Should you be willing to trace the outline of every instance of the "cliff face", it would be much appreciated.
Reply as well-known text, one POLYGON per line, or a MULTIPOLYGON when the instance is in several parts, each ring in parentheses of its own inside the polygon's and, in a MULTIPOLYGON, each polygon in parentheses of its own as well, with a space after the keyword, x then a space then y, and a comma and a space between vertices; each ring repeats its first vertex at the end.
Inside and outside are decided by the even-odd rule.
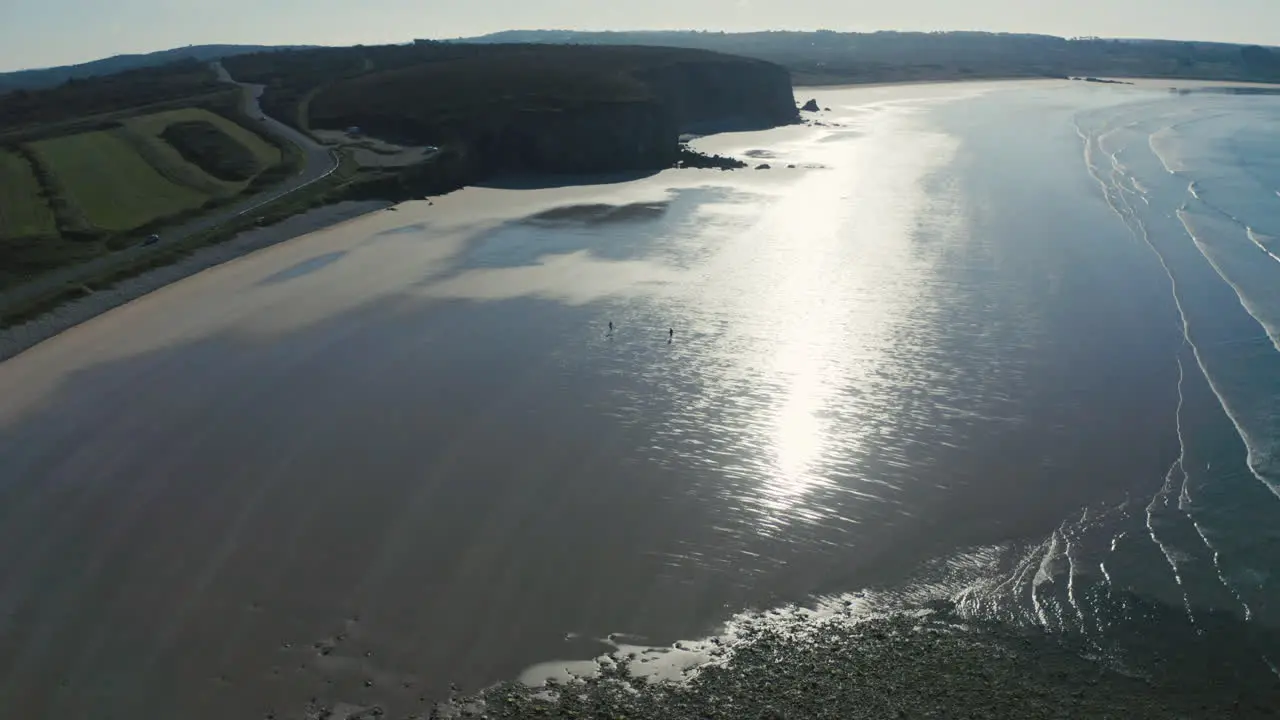
POLYGON ((724 131, 763 129, 796 122, 798 118, 789 72, 782 67, 765 62, 745 59, 727 59, 710 61, 686 61, 639 71, 634 75, 657 94, 677 124, 681 133, 706 133, 724 131))
POLYGON ((469 145, 492 170, 550 173, 602 173, 629 170, 669 167, 675 161, 679 131, 675 119, 661 103, 654 101, 603 103, 562 110, 527 110, 514 112, 507 121, 470 138, 469 145))
POLYGON ((678 153, 680 133, 765 128, 795 122, 797 118, 788 71, 771 63, 698 51, 637 47, 512 46, 495 49, 483 56, 411 67, 339 81, 315 95, 309 106, 311 127, 337 129, 354 126, 395 141, 459 147, 482 172, 598 173, 671 167, 678 153))

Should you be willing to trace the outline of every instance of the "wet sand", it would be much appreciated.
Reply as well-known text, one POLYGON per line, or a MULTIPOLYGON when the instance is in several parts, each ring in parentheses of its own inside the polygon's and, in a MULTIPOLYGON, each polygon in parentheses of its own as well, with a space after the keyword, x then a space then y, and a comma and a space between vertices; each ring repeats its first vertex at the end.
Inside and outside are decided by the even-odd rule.
MULTIPOLYGON (((588 491, 593 474, 574 435, 589 437, 590 418, 568 398, 544 410, 556 422, 539 426, 506 414, 530 382, 555 382, 554 367, 492 366, 495 359, 447 349, 477 324, 537 353, 558 338, 495 325, 450 299, 543 296, 572 307, 661 281, 648 263, 621 264, 591 281, 592 260, 577 258, 510 275, 499 269, 451 276, 460 252, 477 236, 511 221, 576 222, 595 211, 573 206, 661 202, 672 185, 698 186, 714 179, 710 173, 684 172, 628 185, 522 191, 474 189, 369 215, 223 264, 85 322, 0 364, 0 454, 0 546, 24 549, 0 558, 0 704, 8 712, 114 718, 179 711, 186 717, 254 717, 316 695, 407 704, 440 699, 453 679, 470 686, 509 676, 567 646, 564 627, 604 626, 580 615, 589 578, 573 571, 638 561, 650 567, 608 594, 642 604, 662 559, 620 549, 606 496, 588 491), (522 552, 533 537, 542 537, 533 556, 522 552)), ((659 497, 630 499, 627 513, 661 515, 659 497)), ((600 651, 599 642, 583 642, 584 658, 600 651)))
MULTIPOLYGON (((1078 140, 1067 122, 1044 143, 1021 113, 988 110, 1026 135, 980 128, 966 144, 928 121, 908 89, 819 96, 831 125, 702 138, 709 152, 769 152, 774 170, 672 171, 629 182, 527 190, 476 188, 374 214, 230 261, 97 317, 0 364, 0 547, 22 549, 0 555, 0 715, 46 717, 298 717, 307 702, 423 713, 455 683, 469 692, 547 662, 589 659, 610 649, 609 634, 639 647, 703 636, 739 612, 870 587, 893 588, 925 562, 968 547, 985 549, 947 567, 970 581, 1048 535, 1088 503, 1117 504, 1158 484, 1175 453, 1176 330, 1160 270, 1114 221, 1079 164, 1078 140), (972 148, 1030 136, 1018 166, 986 174, 972 148), (1032 216, 1015 204, 1050 197, 1032 216)), ((925 104, 987 92, 976 85, 928 88, 925 104)))

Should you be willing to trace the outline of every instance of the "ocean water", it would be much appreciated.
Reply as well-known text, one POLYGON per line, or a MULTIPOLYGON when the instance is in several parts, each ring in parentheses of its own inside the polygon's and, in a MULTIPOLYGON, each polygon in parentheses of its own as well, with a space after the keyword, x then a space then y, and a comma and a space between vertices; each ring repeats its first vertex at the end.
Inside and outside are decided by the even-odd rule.
POLYGON ((1023 82, 818 91, 821 124, 703 138, 697 145, 770 164, 769 170, 680 171, 566 188, 473 190, 380 214, 202 273, 0 365, 0 716, 284 717, 310 700, 412 712, 461 689, 574 665, 617 647, 662 647, 720 632, 725 623, 793 604, 881 612, 947 599, 963 616, 1082 637, 1095 657, 1140 676, 1249 688, 1274 684, 1280 659, 1280 479, 1273 459, 1280 385, 1280 96, 1061 82, 1023 82))
MULTIPOLYGON (((1127 269, 1097 269, 1130 297, 1112 297, 1114 314, 1151 290, 1153 264, 1162 295, 1144 313, 1150 329, 1125 337, 1108 336, 1108 321, 1087 321, 1078 328, 1077 342, 1105 350, 1090 372, 1099 378, 1143 371, 1174 387, 1175 406, 1155 401, 1113 438, 1127 455, 1156 451, 1151 468, 1136 471, 1122 501, 1097 498, 1032 546, 1002 545, 998 552, 976 552, 973 562, 1016 559, 1014 566, 951 594, 967 613, 1086 635, 1105 653, 1134 670, 1203 681, 1208 676, 1234 687, 1272 683, 1280 648, 1277 639, 1277 470, 1274 462, 1280 369, 1275 330, 1280 269, 1273 250, 1280 157, 1272 140, 1280 114, 1276 98, 1211 88, 1191 93, 1152 92, 1148 89, 1124 92, 1124 102, 1070 112, 1085 169, 1132 245, 1101 247, 1080 235, 1099 231, 1081 223, 1062 220, 1078 237, 1068 241, 1089 254, 1096 265, 1108 265, 1135 246, 1146 250, 1148 259, 1127 269), (1173 437, 1139 445, 1133 435, 1141 428, 1172 430, 1173 437), (1136 356, 1137 343, 1147 344, 1154 356, 1136 356), (1173 326, 1172 343, 1158 330, 1173 326)), ((1101 405, 1093 405, 1080 423, 1102 422, 1101 415, 1139 402, 1140 385, 1121 386, 1101 405)), ((947 593, 966 581, 957 577, 946 583, 947 593)))

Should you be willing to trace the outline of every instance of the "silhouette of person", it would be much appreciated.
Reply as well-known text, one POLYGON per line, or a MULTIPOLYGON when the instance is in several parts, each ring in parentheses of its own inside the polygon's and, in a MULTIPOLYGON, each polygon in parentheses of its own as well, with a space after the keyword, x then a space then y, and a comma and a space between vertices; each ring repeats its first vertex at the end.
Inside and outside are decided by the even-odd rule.
POLYGON ((672 342, 674 334, 674 330, 673 328, 669 328, 669 334, 668 345, 672 342))
POLYGON ((608 323, 608 330, 611 334, 612 333, 614 329, 614 324, 611 320, 608 323))

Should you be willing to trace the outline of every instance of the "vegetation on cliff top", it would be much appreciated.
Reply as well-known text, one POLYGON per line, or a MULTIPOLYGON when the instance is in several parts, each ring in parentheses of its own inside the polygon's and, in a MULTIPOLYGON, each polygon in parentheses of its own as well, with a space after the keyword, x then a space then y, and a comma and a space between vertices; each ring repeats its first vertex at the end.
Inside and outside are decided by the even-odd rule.
POLYGON ((15 90, 34 90, 59 86, 70 80, 82 80, 90 78, 117 74, 127 71, 164 66, 183 61, 205 62, 238 54, 281 48, 269 46, 241 45, 195 45, 141 54, 122 54, 78 64, 16 71, 0 74, 0 94, 15 90))
POLYGON ((1273 49, 1224 43, 1055 37, 1046 35, 978 32, 897 32, 771 31, 740 33, 678 31, 618 32, 536 31, 502 32, 461 41, 471 43, 571 43, 587 45, 644 45, 703 49, 762 59, 787 67, 797 85, 1011 77, 1119 76, 1280 82, 1280 55, 1273 49))
POLYGON ((784 78, 784 71, 768 63, 706 51, 675 48, 631 47, 598 48, 548 45, 475 45, 421 41, 412 45, 362 46, 248 54, 225 60, 226 67, 239 80, 267 86, 262 103, 269 114, 302 127, 308 121, 319 127, 341 128, 343 119, 363 114, 375 117, 412 117, 415 124, 429 126, 477 120, 501 111, 527 109, 567 109, 608 102, 644 102, 660 98, 647 75, 664 68, 720 66, 757 71, 773 69, 784 78))
MULTIPOLYGON (((677 160, 679 129, 685 126, 763 128, 795 121, 796 112, 787 71, 772 63, 698 50, 630 46, 609 48, 542 45, 470 45, 421 41, 412 45, 313 49, 289 52, 242 55, 224 62, 236 79, 266 85, 263 104, 269 113, 306 131, 355 128, 386 141, 453 148, 460 184, 497 171, 592 173, 669 167, 677 160)), ((442 177, 428 184, 438 188, 442 177)))
POLYGON ((297 169, 288 150, 248 128, 254 124, 242 113, 242 91, 220 83, 210 66, 194 60, 161 67, 134 70, 110 76, 74 80, 58 87, 10 93, 0 100, 0 172, 5 182, 4 207, 0 212, 0 289, 22 284, 54 269, 92 259, 140 242, 146 237, 270 184, 297 169), (192 150, 191 133, 173 126, 190 122, 206 124, 204 139, 212 153, 197 159, 192 150), (237 165, 222 180, 210 171, 230 163, 237 165))
POLYGON ((193 60, 189 60, 159 67, 137 69, 92 79, 74 79, 57 87, 33 91, 21 90, 4 95, 0 103, 0 136, 20 130, 38 131, 52 125, 80 121, 96 116, 166 103, 197 104, 194 99, 213 94, 225 94, 229 88, 220 82, 209 65, 193 60))
POLYGON ((258 171, 259 166, 253 152, 242 143, 234 139, 214 124, 205 120, 190 120, 171 124, 162 131, 160 136, 186 159, 217 179, 234 182, 250 180, 258 171))

